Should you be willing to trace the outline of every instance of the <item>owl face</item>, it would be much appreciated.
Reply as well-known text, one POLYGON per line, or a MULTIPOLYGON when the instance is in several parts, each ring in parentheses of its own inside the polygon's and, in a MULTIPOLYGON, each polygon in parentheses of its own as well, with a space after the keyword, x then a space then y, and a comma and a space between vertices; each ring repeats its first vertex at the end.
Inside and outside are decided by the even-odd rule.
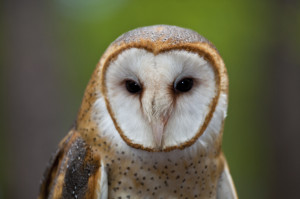
POLYGON ((99 74, 101 94, 104 98, 107 110, 119 135, 129 146, 150 151, 169 151, 175 149, 182 149, 193 144, 203 134, 212 118, 221 92, 227 92, 227 79, 226 70, 222 60, 212 45, 206 42, 201 41, 202 37, 189 30, 176 27, 155 26, 134 30, 132 35, 127 33, 116 40, 108 49, 100 61, 96 75, 96 82, 99 74))
POLYGON ((108 101, 118 126, 119 131, 126 137, 125 141, 129 140, 136 145, 140 145, 153 150, 164 150, 171 147, 178 146, 186 144, 196 136, 203 125, 206 117, 209 112, 212 100, 216 94, 215 76, 213 68, 210 63, 197 54, 181 50, 173 50, 162 53, 156 55, 143 49, 133 48, 124 51, 117 56, 116 60, 109 65, 105 75, 108 101))

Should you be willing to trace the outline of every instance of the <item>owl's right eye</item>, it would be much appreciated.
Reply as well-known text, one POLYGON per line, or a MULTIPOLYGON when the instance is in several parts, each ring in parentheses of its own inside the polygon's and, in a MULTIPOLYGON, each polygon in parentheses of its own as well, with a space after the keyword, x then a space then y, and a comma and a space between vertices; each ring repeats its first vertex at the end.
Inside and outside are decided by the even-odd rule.
POLYGON ((126 85, 126 89, 129 90, 127 91, 133 94, 139 93, 141 90, 141 86, 136 82, 132 80, 126 80, 125 85, 126 85))

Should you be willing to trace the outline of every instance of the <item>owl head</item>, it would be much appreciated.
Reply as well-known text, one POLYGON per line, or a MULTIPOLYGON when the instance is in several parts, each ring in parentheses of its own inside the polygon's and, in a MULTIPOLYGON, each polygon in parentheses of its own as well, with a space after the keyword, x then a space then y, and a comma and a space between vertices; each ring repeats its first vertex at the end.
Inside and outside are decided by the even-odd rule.
MULTIPOLYGON (((87 89, 85 99, 91 95, 97 93, 95 99, 100 98, 104 100, 108 116, 119 135, 126 144, 132 147, 149 151, 170 151, 174 149, 181 149, 193 145, 203 134, 212 120, 221 95, 227 96, 228 82, 226 69, 222 59, 213 45, 207 40, 194 31, 174 26, 159 25, 135 29, 124 34, 115 40, 108 48, 100 60, 87 89)), ((222 106, 225 112, 226 106, 222 106)))

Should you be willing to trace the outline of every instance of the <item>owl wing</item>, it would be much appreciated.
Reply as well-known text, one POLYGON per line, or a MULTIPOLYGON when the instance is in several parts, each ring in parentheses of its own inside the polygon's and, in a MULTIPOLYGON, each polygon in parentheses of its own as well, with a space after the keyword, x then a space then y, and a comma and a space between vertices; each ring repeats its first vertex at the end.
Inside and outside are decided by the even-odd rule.
POLYGON ((217 195, 217 199, 238 199, 238 198, 234 184, 226 161, 224 157, 224 163, 225 163, 223 172, 222 173, 218 182, 217 195))
POLYGON ((93 147, 87 144, 81 135, 74 130, 71 130, 65 138, 61 142, 58 149, 51 160, 49 165, 45 172, 40 189, 38 199, 55 198, 55 199, 62 198, 103 198, 107 197, 106 173, 101 166, 100 154, 94 152, 93 147))

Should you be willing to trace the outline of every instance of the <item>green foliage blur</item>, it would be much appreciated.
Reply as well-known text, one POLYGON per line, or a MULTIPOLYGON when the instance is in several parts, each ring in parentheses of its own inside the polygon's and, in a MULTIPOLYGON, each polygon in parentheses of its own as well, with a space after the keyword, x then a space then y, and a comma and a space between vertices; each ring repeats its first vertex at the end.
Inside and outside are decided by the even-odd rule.
POLYGON ((158 24, 170 24, 192 29, 204 36, 214 43, 224 60, 228 70, 230 83, 230 92, 228 116, 225 125, 223 148, 228 161, 235 184, 240 198, 247 199, 258 198, 268 198, 269 190, 268 184, 270 180, 268 170, 270 158, 267 134, 267 126, 265 125, 263 111, 264 102, 262 86, 266 81, 263 52, 268 45, 270 32, 268 25, 270 20, 269 15, 269 4, 257 0, 249 1, 206 1, 154 0, 150 1, 128 0, 117 0, 113 1, 107 0, 98 1, 94 0, 89 1, 73 0, 56 0, 55 7, 58 24, 55 28, 61 44, 60 50, 65 57, 61 58, 66 62, 65 77, 72 82, 76 100, 72 103, 78 104, 88 80, 99 58, 109 44, 121 34, 137 27, 158 24))

